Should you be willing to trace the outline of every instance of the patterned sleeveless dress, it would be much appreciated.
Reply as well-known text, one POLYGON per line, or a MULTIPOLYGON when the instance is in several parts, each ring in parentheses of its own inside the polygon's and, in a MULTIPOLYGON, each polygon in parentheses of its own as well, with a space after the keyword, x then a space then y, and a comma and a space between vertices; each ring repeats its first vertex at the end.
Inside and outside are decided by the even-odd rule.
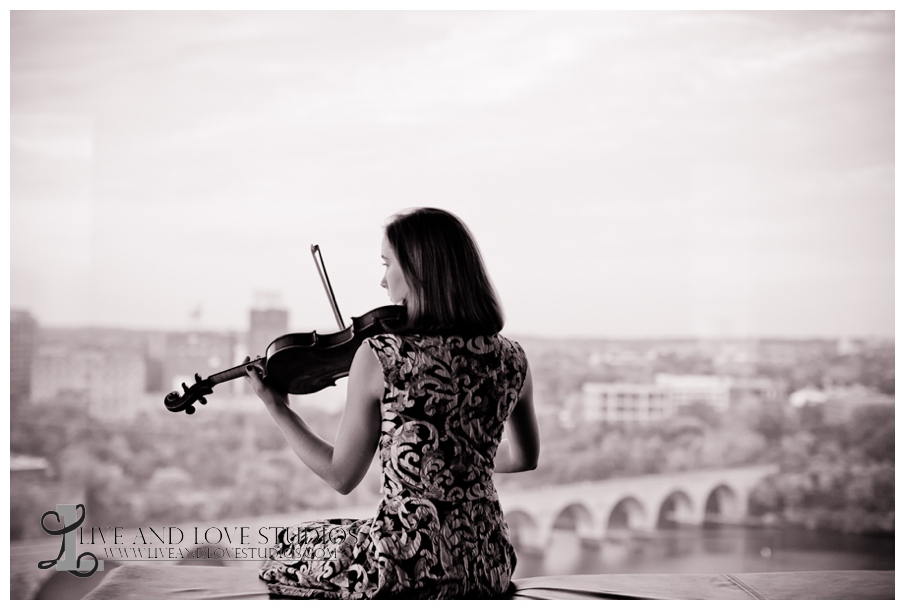
POLYGON ((352 599, 382 597, 427 598, 479 598, 496 596, 506 591, 517 562, 491 476, 504 425, 521 392, 528 364, 521 346, 499 335, 472 338, 413 335, 380 335, 366 340, 382 364, 385 382, 381 407, 382 423, 378 449, 382 467, 381 498, 376 517, 364 520, 336 519, 307 522, 280 532, 276 552, 259 572, 273 596, 352 599))

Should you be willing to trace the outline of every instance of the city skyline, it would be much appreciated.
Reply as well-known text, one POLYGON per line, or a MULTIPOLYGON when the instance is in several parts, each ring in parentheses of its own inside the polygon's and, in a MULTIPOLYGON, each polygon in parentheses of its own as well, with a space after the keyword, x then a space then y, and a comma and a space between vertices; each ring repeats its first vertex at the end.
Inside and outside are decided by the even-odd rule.
POLYGON ((380 284, 380 228, 395 211, 418 205, 435 205, 459 214, 475 233, 505 307, 508 334, 549 337, 891 337, 894 333, 894 27, 893 12, 394 12, 11 12, 11 307, 29 310, 42 326, 91 326, 165 330, 246 328, 248 312, 260 291, 280 294, 292 330, 333 331, 336 326, 309 254, 310 243, 321 245, 344 319, 388 303, 380 284))

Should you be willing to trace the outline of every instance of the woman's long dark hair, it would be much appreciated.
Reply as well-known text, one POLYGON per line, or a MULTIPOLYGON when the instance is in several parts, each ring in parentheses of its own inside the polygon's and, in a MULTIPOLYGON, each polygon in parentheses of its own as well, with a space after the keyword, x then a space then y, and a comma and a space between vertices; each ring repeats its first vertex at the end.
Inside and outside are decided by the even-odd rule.
POLYGON ((461 220, 451 213, 435 208, 416 208, 393 217, 385 230, 386 237, 397 258, 409 288, 409 293, 406 300, 407 322, 404 331, 420 333, 459 334, 471 336, 496 334, 503 328, 504 316, 495 291, 487 273, 478 247, 471 233, 461 220))

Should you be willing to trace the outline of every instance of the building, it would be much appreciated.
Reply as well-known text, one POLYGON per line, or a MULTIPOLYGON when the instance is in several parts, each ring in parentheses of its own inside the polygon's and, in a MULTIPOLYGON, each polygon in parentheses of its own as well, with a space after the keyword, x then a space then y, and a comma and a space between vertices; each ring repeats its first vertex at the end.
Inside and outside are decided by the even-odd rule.
POLYGON ((51 466, 49 462, 46 458, 38 456, 33 456, 10 453, 10 476, 11 482, 20 481, 44 481, 51 473, 51 466))
MULTIPOLYGON (((218 332, 171 332, 165 336, 164 355, 161 366, 164 391, 181 390, 182 382, 189 386, 195 383, 194 377, 197 373, 203 378, 231 367, 237 365, 235 350, 236 337, 234 333, 218 332)), ((231 392, 233 389, 223 388, 219 392, 231 392)))
POLYGON ((147 370, 146 391, 150 393, 160 393, 167 387, 164 378, 164 364, 166 357, 166 343, 167 333, 160 331, 151 331, 146 333, 146 364, 147 370))
POLYGON ((819 407, 825 424, 838 425, 850 422, 864 407, 879 407, 894 408, 895 400, 894 396, 884 394, 874 389, 858 385, 828 388, 822 392, 811 389, 798 390, 789 397, 789 405, 798 409, 807 406, 814 406, 819 407))
POLYGON ((264 356, 267 348, 272 341, 278 337, 288 333, 288 311, 276 308, 268 308, 266 309, 250 309, 250 320, 248 336, 246 347, 249 356, 253 358, 257 355, 264 356))
POLYGON ((788 399, 788 403, 791 407, 798 408, 807 406, 822 405, 827 401, 827 393, 812 387, 806 387, 791 393, 788 399))
POLYGON ((612 383, 592 382, 584 383, 580 394, 574 395, 574 399, 569 401, 562 418, 564 425, 582 421, 589 422, 632 422, 641 423, 658 421, 674 416, 680 407, 696 403, 706 404, 721 412, 725 412, 732 406, 741 406, 754 402, 762 404, 778 403, 784 395, 784 386, 768 379, 735 379, 727 377, 692 375, 657 375, 655 384, 616 382, 612 383))
POLYGON ((29 399, 31 393, 32 373, 32 362, 34 357, 38 326, 36 321, 28 312, 20 310, 11 310, 10 343, 10 403, 12 410, 29 399))
POLYGON ((59 401, 63 400, 85 406, 92 416, 99 418, 131 418, 137 412, 139 399, 144 392, 146 384, 145 354, 140 350, 124 348, 106 348, 95 346, 56 344, 46 344, 38 347, 33 363, 31 400, 38 402, 59 401))
POLYGON ((747 402, 754 402, 762 404, 776 404, 784 399, 787 389, 783 382, 765 378, 732 378, 730 388, 730 402, 733 406, 747 402))
POLYGON ((657 374, 655 378, 655 384, 660 388, 668 390, 670 394, 673 408, 677 408, 694 403, 701 403, 709 405, 719 412, 725 412, 731 404, 731 390, 733 383, 732 378, 727 377, 703 375, 691 375, 657 374))
POLYGON ((668 389, 650 384, 608 383, 589 382, 583 384, 580 403, 581 413, 579 419, 589 422, 595 421, 612 423, 621 422, 645 423, 665 419, 674 413, 668 389))

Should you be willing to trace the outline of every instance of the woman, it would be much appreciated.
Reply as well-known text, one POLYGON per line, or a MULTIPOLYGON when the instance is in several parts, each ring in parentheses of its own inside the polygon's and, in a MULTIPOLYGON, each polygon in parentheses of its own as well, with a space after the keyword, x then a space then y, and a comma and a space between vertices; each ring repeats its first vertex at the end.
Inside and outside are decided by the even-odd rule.
POLYGON ((367 339, 356 352, 350 369, 346 404, 334 445, 320 438, 289 406, 288 397, 267 386, 258 368, 248 365, 248 379, 300 459, 339 492, 347 495, 363 478, 377 450, 382 464, 381 500, 376 517, 365 520, 338 519, 305 523, 281 533, 276 554, 260 571, 273 595, 336 598, 408 597, 421 598, 488 597, 506 592, 516 560, 491 477, 494 472, 516 472, 535 468, 539 452, 538 430, 533 405, 531 376, 522 347, 498 334, 503 325, 502 312, 472 235, 457 217, 439 209, 421 208, 396 216, 386 227, 381 251, 386 270, 382 283, 392 302, 406 306, 407 319, 400 331, 367 339), (509 440, 501 440, 505 426, 509 440))

